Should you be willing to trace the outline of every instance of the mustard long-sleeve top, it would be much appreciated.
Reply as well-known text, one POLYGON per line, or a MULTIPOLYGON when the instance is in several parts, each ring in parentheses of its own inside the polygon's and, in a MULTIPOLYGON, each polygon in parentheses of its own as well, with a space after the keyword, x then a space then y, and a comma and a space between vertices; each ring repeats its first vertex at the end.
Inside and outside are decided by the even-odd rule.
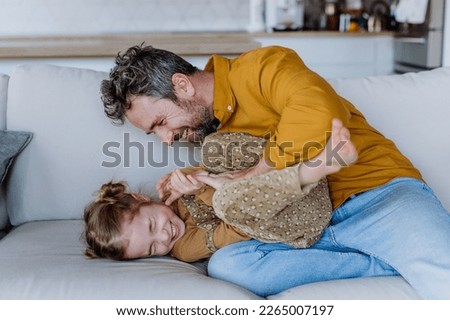
POLYGON ((204 192, 194 197, 195 202, 208 207, 202 212, 201 217, 194 218, 189 210, 180 198, 177 202, 177 215, 184 221, 186 226, 185 233, 175 244, 170 254, 174 257, 182 261, 189 262, 193 262, 208 258, 218 249, 230 244, 241 241, 251 239, 247 235, 216 217, 212 205, 212 199, 215 189, 208 187, 204 192))
POLYGON ((270 139, 264 151, 264 157, 278 169, 312 158, 317 155, 325 146, 333 118, 339 118, 350 131, 352 140, 359 154, 358 162, 328 177, 333 205, 334 209, 344 202, 348 197, 384 184, 397 177, 411 177, 421 179, 420 173, 406 157, 402 155, 393 142, 369 125, 363 115, 350 102, 339 96, 327 81, 307 68, 299 56, 291 49, 280 47, 266 47, 250 51, 232 60, 218 55, 211 56, 204 70, 214 72, 214 114, 221 124, 218 131, 243 132, 270 139))

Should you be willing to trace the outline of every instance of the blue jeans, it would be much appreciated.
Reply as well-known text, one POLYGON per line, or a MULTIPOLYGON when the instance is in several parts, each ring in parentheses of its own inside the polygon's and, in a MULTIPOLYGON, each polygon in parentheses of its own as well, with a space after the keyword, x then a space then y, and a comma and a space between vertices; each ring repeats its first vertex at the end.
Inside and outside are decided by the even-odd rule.
POLYGON ((313 246, 306 249, 296 249, 280 243, 265 243, 255 240, 244 241, 227 246, 219 250, 211 257, 208 267, 208 272, 210 276, 237 284, 263 297, 276 294, 289 288, 313 282, 347 278, 401 275, 424 299, 450 299, 450 215, 444 208, 428 186, 419 180, 408 178, 398 178, 378 188, 364 192, 351 198, 333 212, 331 223, 322 236, 313 246))

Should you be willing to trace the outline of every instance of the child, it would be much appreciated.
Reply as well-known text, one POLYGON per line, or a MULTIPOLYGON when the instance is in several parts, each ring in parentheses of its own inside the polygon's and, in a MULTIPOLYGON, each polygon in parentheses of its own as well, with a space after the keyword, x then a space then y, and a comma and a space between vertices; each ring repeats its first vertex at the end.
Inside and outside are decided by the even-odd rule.
POLYGON ((191 174, 199 181, 209 184, 217 189, 214 193, 212 204, 208 199, 208 192, 184 196, 169 206, 159 202, 155 202, 142 195, 128 192, 124 183, 109 183, 102 186, 97 199, 86 208, 84 216, 86 224, 85 234, 88 246, 85 254, 90 257, 103 257, 120 260, 170 254, 181 261, 191 262, 207 258, 217 249, 232 243, 253 238, 268 242, 284 242, 298 248, 303 248, 315 243, 330 220, 331 206, 325 176, 336 172, 357 160, 357 152, 349 139, 349 133, 339 120, 333 120, 331 137, 325 149, 314 159, 292 167, 281 170, 274 170, 256 177, 232 181, 225 175, 211 176, 202 170, 191 174), (327 160, 327 149, 343 144, 342 148, 334 152, 345 162, 327 160), (303 208, 293 204, 303 203, 303 208))

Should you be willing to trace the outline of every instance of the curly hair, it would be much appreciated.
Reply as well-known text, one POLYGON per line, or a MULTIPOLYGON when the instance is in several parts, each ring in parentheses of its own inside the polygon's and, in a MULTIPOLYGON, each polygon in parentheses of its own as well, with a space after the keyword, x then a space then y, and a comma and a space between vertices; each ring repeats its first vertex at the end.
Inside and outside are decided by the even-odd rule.
POLYGON ((137 214, 141 206, 151 204, 150 200, 135 196, 131 193, 127 192, 127 187, 125 183, 119 182, 116 183, 110 182, 102 185, 96 200, 91 203, 85 208, 84 213, 85 228, 84 234, 87 245, 85 251, 85 255, 90 258, 107 258, 115 260, 121 260, 125 259, 125 248, 120 238, 120 225, 128 213, 132 217, 137 214))
POLYGON ((173 88, 172 79, 173 74, 180 73, 187 75, 193 75, 198 69, 178 55, 168 51, 141 44, 142 45, 130 47, 123 55, 119 52, 115 60, 115 65, 111 70, 109 76, 109 80, 103 80, 101 84, 101 91, 105 114, 116 123, 123 124, 125 120, 125 113, 131 106, 129 99, 130 95, 143 95, 152 97, 169 99, 174 102, 178 102, 173 88))

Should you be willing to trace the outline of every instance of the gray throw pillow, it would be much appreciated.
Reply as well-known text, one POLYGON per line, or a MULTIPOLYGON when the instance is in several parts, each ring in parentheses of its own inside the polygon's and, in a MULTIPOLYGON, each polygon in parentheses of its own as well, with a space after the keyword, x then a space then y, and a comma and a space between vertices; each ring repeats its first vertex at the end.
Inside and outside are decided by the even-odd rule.
POLYGON ((14 131, 0 130, 0 185, 2 184, 7 174, 8 169, 13 161, 15 156, 19 154, 27 145, 30 141, 32 137, 32 133, 23 131, 14 131))

